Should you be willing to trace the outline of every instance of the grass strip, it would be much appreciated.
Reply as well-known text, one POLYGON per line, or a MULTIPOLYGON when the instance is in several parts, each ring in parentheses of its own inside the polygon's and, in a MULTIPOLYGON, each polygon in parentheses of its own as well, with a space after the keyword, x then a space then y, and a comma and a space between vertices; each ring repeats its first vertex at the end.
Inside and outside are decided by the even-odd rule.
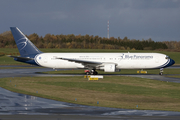
POLYGON ((62 101, 67 102, 80 104, 87 105, 119 108, 134 109, 157 110, 180 111, 180 84, 176 83, 165 82, 153 80, 142 78, 131 77, 119 76, 104 76, 104 78, 97 81, 89 81, 81 76, 74 77, 26 77, 4 78, 0 78, 0 87, 16 92, 31 95, 62 101), (96 104, 98 100, 99 104, 96 104), (138 108, 135 107, 138 105, 138 108))

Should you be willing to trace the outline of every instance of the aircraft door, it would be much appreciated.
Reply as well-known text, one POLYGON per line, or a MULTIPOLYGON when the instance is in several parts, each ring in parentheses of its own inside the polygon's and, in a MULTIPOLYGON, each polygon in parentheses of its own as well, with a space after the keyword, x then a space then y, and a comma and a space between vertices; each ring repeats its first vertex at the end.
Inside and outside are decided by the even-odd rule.
POLYGON ((159 63, 159 57, 156 57, 155 60, 156 63, 159 63))
POLYGON ((48 59, 47 61, 47 56, 44 56, 44 60, 43 58, 45 64, 46 62, 47 64, 48 59))

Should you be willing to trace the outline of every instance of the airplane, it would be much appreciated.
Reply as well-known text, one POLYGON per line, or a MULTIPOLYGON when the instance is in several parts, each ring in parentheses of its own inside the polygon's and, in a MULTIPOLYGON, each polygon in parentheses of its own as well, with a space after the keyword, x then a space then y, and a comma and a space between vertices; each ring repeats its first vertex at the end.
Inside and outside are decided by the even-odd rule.
POLYGON ((75 68, 88 69, 86 72, 87 75, 96 75, 99 73, 95 70, 102 70, 105 72, 114 72, 119 71, 122 69, 142 69, 140 70, 147 69, 160 69, 160 73, 158 74, 162 75, 162 69, 170 66, 174 64, 176 62, 168 56, 164 54, 158 53, 105 53, 44 53, 39 50, 20 30, 16 27, 10 27, 12 33, 19 51, 20 52, 20 56, 10 56, 9 54, 9 57, 13 57, 15 61, 23 62, 26 63, 39 66, 51 68, 56 69, 66 68, 77 69, 75 68))

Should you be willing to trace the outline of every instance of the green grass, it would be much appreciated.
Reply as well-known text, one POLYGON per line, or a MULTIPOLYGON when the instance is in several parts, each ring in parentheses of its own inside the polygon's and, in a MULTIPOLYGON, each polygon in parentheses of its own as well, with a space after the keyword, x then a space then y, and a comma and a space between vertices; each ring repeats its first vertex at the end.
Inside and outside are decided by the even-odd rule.
MULTIPOLYGON (((169 56, 173 59, 174 59, 176 63, 174 64, 180 64, 180 58, 179 60, 180 52, 174 52, 158 51, 154 51, 150 50, 149 51, 141 50, 124 50, 108 49, 47 49, 43 48, 45 49, 39 49, 43 52, 57 52, 61 53, 66 52, 73 52, 71 53, 78 52, 87 52, 87 53, 91 52, 95 53, 96 52, 103 52, 101 53, 108 52, 117 52, 115 53, 122 52, 135 52, 139 53, 138 52, 142 53, 146 52, 151 53, 161 53, 165 54, 169 56)), ((10 48, 12 49, 6 48, 0 48, 0 54, 3 53, 7 55, 17 55, 17 57, 19 53, 17 48, 10 48)), ((1 55, 0 60, 0 64, 21 64, 23 63, 19 63, 15 61, 11 58, 4 56, 3 58, 1 55)))
POLYGON ((42 97, 61 101, 80 104, 87 105, 98 106, 118 108, 137 109, 135 105, 138 105, 138 109, 155 110, 161 110, 180 111, 180 84, 176 83, 165 82, 153 80, 142 78, 131 77, 117 76, 104 76, 104 78, 97 81, 89 81, 81 76, 76 77, 34 77, 0 78, 0 87, 16 92, 21 93, 42 97), (97 101, 100 103, 97 105, 97 101), (77 99, 77 101, 74 100, 77 99))
POLYGON ((172 90, 169 92, 165 89, 159 90, 157 91, 156 89, 148 87, 142 86, 127 85, 112 83, 94 83, 96 82, 92 83, 92 82, 87 84, 86 82, 52 82, 40 82, 39 84, 51 85, 56 86, 64 86, 62 87, 73 88, 71 87, 77 88, 90 90, 102 92, 113 93, 125 94, 132 95, 142 95, 155 96, 159 96, 163 97, 164 95, 160 93, 168 93, 169 98, 170 97, 176 98, 180 98, 180 96, 178 95, 177 95, 176 90, 172 90), (174 94, 175 92, 176 94, 174 94), (129 89, 126 89, 127 88, 129 89))

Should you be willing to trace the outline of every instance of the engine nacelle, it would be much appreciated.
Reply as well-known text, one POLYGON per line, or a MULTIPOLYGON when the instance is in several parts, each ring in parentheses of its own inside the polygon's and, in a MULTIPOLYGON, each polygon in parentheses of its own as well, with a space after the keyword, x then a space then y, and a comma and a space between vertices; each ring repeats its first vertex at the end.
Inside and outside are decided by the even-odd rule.
POLYGON ((115 64, 105 64, 104 67, 104 72, 115 72, 116 70, 115 64))

